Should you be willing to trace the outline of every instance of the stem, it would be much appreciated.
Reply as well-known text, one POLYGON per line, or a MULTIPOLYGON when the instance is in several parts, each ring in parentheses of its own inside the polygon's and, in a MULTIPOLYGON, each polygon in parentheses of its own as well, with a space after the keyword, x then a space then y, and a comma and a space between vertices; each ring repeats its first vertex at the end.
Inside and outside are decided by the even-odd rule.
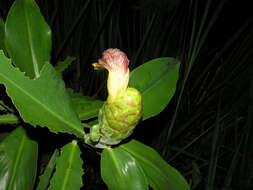
POLYGON ((86 128, 91 128, 93 126, 90 126, 90 125, 86 123, 82 123, 83 127, 86 128))

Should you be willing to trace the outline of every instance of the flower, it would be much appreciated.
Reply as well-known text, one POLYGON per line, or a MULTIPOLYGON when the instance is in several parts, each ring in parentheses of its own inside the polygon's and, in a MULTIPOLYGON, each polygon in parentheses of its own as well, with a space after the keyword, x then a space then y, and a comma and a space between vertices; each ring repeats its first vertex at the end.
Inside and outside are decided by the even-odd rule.
POLYGON ((104 147, 104 145, 109 146, 117 144, 123 140, 131 135, 135 127, 138 123, 141 117, 142 113, 142 98, 140 92, 134 88, 128 87, 129 77, 129 61, 127 57, 123 52, 118 49, 107 49, 103 54, 102 58, 98 60, 98 63, 93 63, 94 68, 97 69, 103 68, 107 69, 109 73, 107 81, 108 97, 105 103, 99 112, 98 119, 99 123, 98 124, 99 128, 98 132, 100 137, 99 142, 96 147, 104 147))
POLYGON ((128 85, 129 79, 129 71, 128 64, 129 66, 129 61, 127 57, 123 52, 118 49, 113 49, 111 48, 104 51, 103 54, 102 58, 98 60, 98 63, 93 63, 93 65, 95 69, 99 69, 104 68, 108 70, 109 72, 107 83, 107 85, 108 93, 111 99, 114 99, 121 96, 125 91, 128 85))

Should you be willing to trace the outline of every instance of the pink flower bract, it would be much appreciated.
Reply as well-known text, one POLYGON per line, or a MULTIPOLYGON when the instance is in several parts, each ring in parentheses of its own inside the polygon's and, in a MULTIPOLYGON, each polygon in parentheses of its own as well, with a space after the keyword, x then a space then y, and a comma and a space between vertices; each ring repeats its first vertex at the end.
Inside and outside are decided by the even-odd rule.
POLYGON ((128 71, 129 60, 128 59, 125 53, 121 51, 120 50, 115 48, 116 49, 109 48, 111 49, 108 49, 103 52, 103 56, 98 61, 98 63, 94 63, 93 66, 96 68, 94 69, 105 68, 109 71, 116 72, 114 71, 119 71, 125 73, 128 71))
POLYGON ((98 63, 92 63, 95 68, 95 69, 106 68, 109 72, 107 83, 107 88, 109 96, 108 98, 114 99, 118 97, 122 96, 128 86, 129 78, 129 71, 128 64, 129 66, 129 61, 125 53, 124 53, 118 49, 113 49, 111 48, 104 51, 103 54, 102 58, 98 60, 98 63))

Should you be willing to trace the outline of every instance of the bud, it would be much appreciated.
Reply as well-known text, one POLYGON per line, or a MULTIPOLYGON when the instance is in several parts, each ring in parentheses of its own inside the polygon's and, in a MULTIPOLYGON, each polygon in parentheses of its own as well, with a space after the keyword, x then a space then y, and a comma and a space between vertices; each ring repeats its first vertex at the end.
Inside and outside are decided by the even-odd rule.
POLYGON ((111 145, 118 144, 122 140, 126 138, 131 135, 135 127, 139 121, 141 117, 142 105, 141 94, 135 88, 128 87, 129 77, 129 69, 128 67, 129 61, 125 54, 118 49, 109 49, 103 52, 103 56, 98 62, 93 64, 95 69, 104 68, 108 70, 109 72, 107 83, 108 94, 108 98, 103 106, 100 110, 98 118, 100 128, 99 132, 101 137, 99 143, 107 145, 111 145))

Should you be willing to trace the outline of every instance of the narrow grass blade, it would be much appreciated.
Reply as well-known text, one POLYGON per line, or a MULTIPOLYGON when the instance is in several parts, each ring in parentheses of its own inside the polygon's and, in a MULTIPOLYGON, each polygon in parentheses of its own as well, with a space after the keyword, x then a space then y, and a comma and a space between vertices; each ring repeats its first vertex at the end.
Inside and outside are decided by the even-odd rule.
POLYGON ((214 128, 213 137, 211 153, 210 162, 207 179, 206 185, 205 189, 208 190, 212 190, 214 189, 214 185, 216 173, 217 163, 219 151, 219 146, 218 142, 221 140, 219 140, 220 134, 219 134, 221 129, 220 128, 221 126, 219 122, 221 101, 221 97, 219 100, 217 111, 216 120, 214 128))

